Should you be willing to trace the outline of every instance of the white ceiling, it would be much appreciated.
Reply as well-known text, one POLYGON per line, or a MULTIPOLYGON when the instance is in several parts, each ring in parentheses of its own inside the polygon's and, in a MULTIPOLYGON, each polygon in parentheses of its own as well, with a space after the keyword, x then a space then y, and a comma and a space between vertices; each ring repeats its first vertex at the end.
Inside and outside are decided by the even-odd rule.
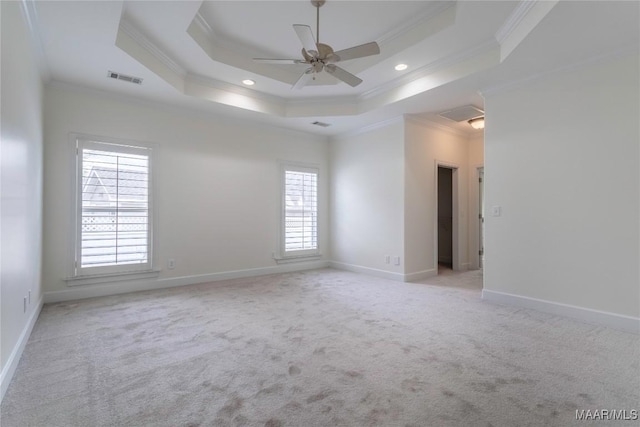
POLYGON ((380 55, 339 63, 365 81, 354 89, 324 73, 311 86, 295 91, 290 88, 306 67, 254 63, 253 57, 301 58, 301 47, 291 24, 306 24, 315 29, 316 10, 308 0, 270 1, 112 1, 35 1, 28 9, 44 54, 44 63, 52 80, 163 103, 185 109, 238 118, 327 135, 343 133, 409 113, 462 132, 475 132, 467 125, 439 117, 437 113, 470 103, 483 109, 483 99, 477 92, 621 50, 639 49, 639 2, 583 1, 359 1, 328 0, 320 10, 320 40, 338 50, 376 40, 380 46, 380 55), (144 78, 141 86, 107 78, 108 70, 144 78), (332 124, 326 129, 309 124, 317 120, 332 124), (407 63, 408 69, 401 72, 393 70, 396 63, 407 63), (242 85, 241 80, 249 78, 257 83, 251 88, 242 85))

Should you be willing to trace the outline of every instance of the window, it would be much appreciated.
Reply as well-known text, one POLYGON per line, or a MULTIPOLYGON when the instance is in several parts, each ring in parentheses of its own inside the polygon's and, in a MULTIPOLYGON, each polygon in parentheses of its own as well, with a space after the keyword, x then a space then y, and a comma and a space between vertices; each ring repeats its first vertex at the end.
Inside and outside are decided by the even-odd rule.
POLYGON ((285 165, 284 169, 283 246, 283 253, 284 257, 291 256, 318 255, 318 229, 317 225, 318 209, 318 170, 314 168, 285 165))
POLYGON ((74 276, 117 273, 128 273, 151 269, 152 213, 151 208, 151 147, 80 139, 76 139, 76 163, 77 167, 76 188, 76 228, 74 276))

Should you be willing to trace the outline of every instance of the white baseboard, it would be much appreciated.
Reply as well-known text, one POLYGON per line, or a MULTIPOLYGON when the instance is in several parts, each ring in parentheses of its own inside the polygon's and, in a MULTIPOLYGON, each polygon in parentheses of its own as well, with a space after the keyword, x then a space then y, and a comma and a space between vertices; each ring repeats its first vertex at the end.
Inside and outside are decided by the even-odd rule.
POLYGON ((329 265, 333 268, 350 271, 391 280, 400 281, 405 281, 404 274, 391 272, 362 266, 338 262, 336 261, 330 261, 329 265))
POLYGON ((1 403, 12 379, 26 345, 28 341, 34 326, 38 318, 43 306, 43 297, 41 296, 35 308, 32 312, 15 345, 0 375, 0 401, 1 403))
POLYGON ((566 304, 500 292, 486 289, 482 291, 482 299, 494 303, 522 307, 571 318, 595 325, 604 326, 637 334, 640 334, 640 318, 595 310, 566 304))
POLYGON ((407 282, 411 282, 425 279, 431 277, 437 276, 438 272, 437 269, 430 269, 426 270, 423 270, 423 271, 406 274, 404 275, 404 279, 403 281, 407 282))
POLYGON ((291 263, 267 267, 221 272, 217 273, 160 279, 123 281, 109 284, 78 286, 68 289, 44 293, 44 303, 51 303, 134 292, 168 288, 239 278, 253 277, 257 276, 329 267, 329 262, 325 260, 291 263))

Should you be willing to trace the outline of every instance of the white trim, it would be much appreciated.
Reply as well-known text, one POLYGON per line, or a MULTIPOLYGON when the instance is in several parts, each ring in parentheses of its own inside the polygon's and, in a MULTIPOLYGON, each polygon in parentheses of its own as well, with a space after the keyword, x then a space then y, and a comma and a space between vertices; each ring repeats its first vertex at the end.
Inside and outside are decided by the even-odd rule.
POLYGON ((522 0, 516 7, 511 14, 495 34, 495 38, 501 45, 505 40, 520 24, 524 18, 535 4, 538 0, 522 0))
POLYGON ((404 122, 404 117, 401 115, 375 123, 356 129, 344 132, 330 137, 330 141, 338 140, 344 138, 356 136, 360 135, 382 128, 395 124, 402 122, 404 122))
POLYGON ((205 34, 210 38, 214 39, 218 38, 214 30, 208 23, 204 17, 202 15, 199 10, 198 10, 192 22, 192 23, 196 23, 205 34))
POLYGON ((628 55, 638 55, 638 49, 637 44, 630 44, 606 53, 567 65, 543 71, 532 75, 501 83, 477 91, 486 101, 486 97, 506 92, 528 86, 540 80, 552 77, 556 75, 575 71, 584 67, 612 61, 623 58, 628 55))
POLYGON ((324 268, 330 266, 327 260, 295 263, 283 265, 249 269, 228 271, 208 274, 185 276, 153 280, 147 280, 122 282, 106 285, 95 285, 65 290, 45 292, 44 297, 45 303, 53 303, 72 300, 129 293, 133 292, 154 290, 212 282, 231 279, 251 277, 297 271, 324 268))
POLYGON ((406 85, 420 78, 429 76, 437 72, 454 66, 482 55, 486 54, 499 47, 495 39, 491 38, 482 42, 460 52, 440 58, 401 76, 362 93, 358 98, 359 102, 367 101, 374 97, 387 93, 398 87, 406 85))
POLYGON ((100 283, 105 281, 90 280, 102 276, 129 275, 135 273, 150 273, 158 263, 157 256, 157 242, 156 197, 157 186, 155 169, 158 162, 158 144, 133 140, 71 132, 69 136, 69 140, 74 171, 71 178, 74 197, 72 201, 72 214, 70 218, 73 235, 69 242, 66 281, 71 282, 77 278, 80 282, 70 284, 75 285, 93 283, 100 283), (106 267, 90 267, 92 272, 88 273, 77 264, 80 257, 80 245, 81 228, 80 219, 82 215, 81 203, 82 161, 80 156, 84 148, 95 146, 99 147, 113 145, 113 151, 122 152, 134 152, 143 151, 148 157, 148 181, 149 185, 148 194, 148 261, 143 264, 130 264, 106 267))
POLYGON ((187 75, 187 70, 171 58, 162 50, 157 46, 137 28, 130 22, 123 18, 120 22, 119 28, 159 61, 162 63, 179 76, 183 78, 187 75))
POLYGON ((330 261, 329 266, 336 269, 345 270, 391 280, 403 282, 405 281, 405 275, 400 273, 396 273, 367 267, 339 262, 335 261, 330 261))
POLYGON ((35 308, 32 312, 15 345, 0 375, 0 401, 1 403, 12 379, 26 345, 41 311, 43 306, 43 296, 41 296, 35 308))
POLYGON ((296 256, 278 257, 273 257, 277 264, 285 264, 305 262, 323 259, 323 254, 318 254, 316 255, 300 255, 296 256))
POLYGON ((459 130, 459 129, 447 126, 447 125, 435 122, 423 117, 418 114, 405 114, 404 117, 405 121, 409 122, 414 124, 421 125, 430 129, 435 130, 446 132, 453 135, 467 138, 473 135, 474 131, 470 130, 466 132, 459 130))
POLYGON ((89 96, 103 97, 109 99, 119 102, 132 103, 141 108, 148 108, 178 115, 182 117, 205 119, 217 123, 226 125, 231 124, 246 128, 250 128, 258 130, 270 129, 288 133, 297 136, 301 135, 317 137, 327 141, 329 136, 306 130, 292 128, 272 123, 253 121, 249 121, 230 114, 224 114, 220 112, 213 116, 208 112, 198 108, 186 105, 180 106, 160 100, 151 100, 138 96, 99 89, 86 86, 77 85, 57 80, 52 80, 45 85, 50 88, 57 90, 89 96))
POLYGON ((254 99, 275 104, 284 111, 286 106, 286 99, 253 89, 249 89, 244 87, 208 77, 190 73, 188 73, 184 76, 185 84, 192 83, 210 88, 224 91, 254 99))
POLYGON ((421 271, 412 273, 404 274, 404 281, 407 282, 413 282, 437 276, 437 269, 429 269, 421 271))
POLYGON ((316 164, 291 161, 279 160, 280 180, 280 192, 281 196, 280 203, 280 215, 279 252, 279 256, 273 258, 279 263, 286 263, 285 259, 294 262, 302 258, 305 258, 321 256, 320 251, 321 250, 320 243, 320 206, 322 202, 320 195, 320 165, 316 164), (289 251, 287 252, 285 248, 286 238, 286 179, 286 173, 289 171, 316 174, 316 248, 312 249, 289 251))
POLYGON ((484 289, 482 292, 482 299, 488 302, 505 305, 521 307, 570 318, 596 325, 609 327, 631 333, 640 334, 640 318, 612 313, 545 300, 484 289))
POLYGON ((405 22, 381 36, 377 38, 378 43, 382 45, 387 44, 396 39, 417 28, 429 25, 428 22, 436 18, 440 18, 443 13, 456 5, 455 2, 447 1, 430 1, 426 8, 414 15, 405 22))
POLYGON ((103 283, 107 283, 123 281, 127 281, 147 279, 159 276, 161 270, 150 270, 148 271, 133 271, 124 273, 100 274, 89 275, 69 277, 64 279, 66 281, 68 286, 78 286, 103 283))

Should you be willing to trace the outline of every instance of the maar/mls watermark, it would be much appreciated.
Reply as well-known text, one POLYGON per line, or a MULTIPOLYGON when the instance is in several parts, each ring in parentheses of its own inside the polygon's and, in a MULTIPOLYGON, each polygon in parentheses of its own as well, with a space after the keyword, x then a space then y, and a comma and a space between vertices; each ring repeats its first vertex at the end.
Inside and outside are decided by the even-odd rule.
POLYGON ((595 421, 593 420, 610 421, 616 420, 623 421, 634 421, 639 419, 638 410, 634 409, 629 410, 625 409, 581 409, 576 411, 576 420, 585 421, 595 421))

